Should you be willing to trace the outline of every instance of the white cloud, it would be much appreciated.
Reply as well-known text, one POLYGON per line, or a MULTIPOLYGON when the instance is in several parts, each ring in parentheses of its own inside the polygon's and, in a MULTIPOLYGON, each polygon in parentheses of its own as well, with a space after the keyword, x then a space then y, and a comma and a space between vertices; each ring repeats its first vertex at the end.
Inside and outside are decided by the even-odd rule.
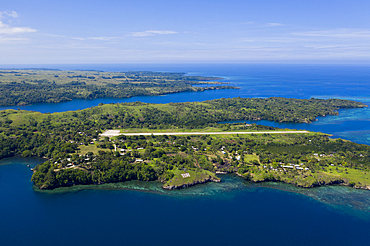
POLYGON ((157 35, 162 35, 175 34, 178 32, 172 31, 166 31, 154 30, 150 30, 148 31, 138 32, 134 32, 129 35, 129 36, 140 37, 152 36, 157 35))
POLYGON ((0 12, 0 19, 3 18, 7 17, 18 18, 18 16, 17 12, 13 11, 7 12, 9 11, 2 11, 4 12, 0 12))
POLYGON ((30 33, 35 32, 38 30, 27 27, 10 27, 9 25, 5 24, 1 21, 0 22, 0 35, 13 35, 17 34, 30 33))
POLYGON ((71 37, 63 35, 58 35, 48 34, 44 36, 46 36, 55 38, 59 38, 68 39, 84 41, 89 40, 107 41, 110 41, 118 39, 122 38, 120 37, 107 37, 103 36, 93 37, 71 37))
POLYGON ((85 40, 85 38, 77 37, 70 37, 70 39, 78 40, 83 41, 85 40))
POLYGON ((0 35, 0 43, 10 43, 19 42, 28 41, 28 39, 26 38, 18 38, 2 37, 0 35))
POLYGON ((311 31, 294 33, 292 34, 298 36, 313 37, 323 37, 344 38, 370 38, 370 32, 369 30, 349 29, 336 29, 335 30, 331 30, 311 31))
POLYGON ((95 40, 108 41, 116 39, 118 39, 118 37, 89 37, 86 39, 95 40))
POLYGON ((280 23, 268 23, 267 26, 272 27, 281 26, 284 24, 280 23))
POLYGON ((67 38, 67 36, 61 35, 47 34, 45 36, 57 38, 67 38))
POLYGON ((84 41, 87 40, 93 40, 106 41, 110 41, 116 39, 118 39, 118 37, 88 37, 84 38, 78 37, 69 37, 72 39, 84 41))

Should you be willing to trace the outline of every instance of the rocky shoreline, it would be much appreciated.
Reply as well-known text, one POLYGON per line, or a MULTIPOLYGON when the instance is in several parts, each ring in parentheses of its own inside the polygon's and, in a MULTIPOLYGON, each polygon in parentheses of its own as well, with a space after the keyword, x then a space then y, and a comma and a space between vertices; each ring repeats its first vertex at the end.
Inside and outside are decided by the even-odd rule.
POLYGON ((208 178, 203 180, 197 180, 191 183, 188 183, 177 186, 178 185, 163 186, 164 189, 170 190, 186 188, 192 186, 199 184, 201 184, 209 182, 221 182, 221 179, 215 179, 211 177, 208 178))
POLYGON ((255 183, 270 182, 281 182, 303 188, 307 188, 307 189, 311 188, 318 187, 326 185, 337 185, 348 186, 357 189, 370 190, 370 186, 362 186, 352 185, 348 180, 338 179, 334 179, 326 181, 324 180, 316 180, 318 181, 309 185, 301 185, 293 182, 289 182, 285 180, 276 179, 262 180, 258 180, 248 179, 242 175, 236 172, 235 174, 243 178, 244 179, 251 181, 255 183))

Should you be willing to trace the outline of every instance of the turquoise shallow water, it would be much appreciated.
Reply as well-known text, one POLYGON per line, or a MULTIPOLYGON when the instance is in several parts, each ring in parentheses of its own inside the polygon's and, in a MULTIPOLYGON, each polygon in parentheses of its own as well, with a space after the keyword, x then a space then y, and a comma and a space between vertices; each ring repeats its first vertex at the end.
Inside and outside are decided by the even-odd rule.
MULTIPOLYGON (((165 191, 158 182, 131 182, 93 186, 55 189, 51 192, 40 192, 34 189, 30 180, 32 173, 26 165, 34 166, 43 160, 16 158, 0 160, 0 217, 1 245, 109 245, 113 244, 136 245, 187 245, 191 244, 224 245, 369 245, 367 233, 370 228, 370 192, 341 186, 322 187, 311 189, 303 189, 280 183, 253 184, 231 175, 221 175, 223 182, 200 185, 183 190, 165 191)), ((159 103, 207 100, 224 97, 260 97, 279 96, 301 98, 344 98, 370 103, 370 70, 363 66, 320 66, 215 64, 211 65, 68 65, 56 67, 64 69, 93 69, 111 71, 141 70, 187 72, 191 75, 221 76, 232 85, 240 86, 241 90, 223 90, 198 93, 183 93, 154 97, 142 97, 127 99, 113 99, 79 100, 58 104, 44 104, 27 106, 23 109, 52 112, 80 109, 95 106, 99 103, 137 101, 159 103)), ((256 122, 260 124, 296 129, 305 129, 324 132, 360 143, 370 144, 370 109, 359 109, 341 110, 339 116, 321 117, 313 124, 281 124, 265 121, 256 122)))

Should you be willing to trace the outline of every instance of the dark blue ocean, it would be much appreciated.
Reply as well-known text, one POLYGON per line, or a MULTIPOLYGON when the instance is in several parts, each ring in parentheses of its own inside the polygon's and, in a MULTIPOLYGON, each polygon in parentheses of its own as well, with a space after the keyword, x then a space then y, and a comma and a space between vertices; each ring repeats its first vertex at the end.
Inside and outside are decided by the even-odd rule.
MULTIPOLYGON (((231 175, 221 175, 222 183, 210 183, 176 191, 164 191, 158 182, 133 182, 57 189, 50 192, 40 192, 34 189, 30 180, 32 173, 27 166, 43 162, 39 159, 14 157, 0 160, 0 245, 206 245, 370 245, 367 234, 370 229, 370 191, 358 190, 346 187, 337 186, 302 189, 279 183, 251 184, 231 175)), ((221 90, 196 93, 182 93, 153 97, 139 97, 127 99, 113 99, 78 100, 56 104, 42 104, 19 107, 4 107, 0 109, 19 108, 44 112, 57 112, 87 108, 103 103, 140 101, 154 103, 200 101, 226 97, 267 97, 276 96, 296 98, 338 98, 355 100, 370 104, 370 66, 346 65, 269 65, 223 64, 163 65, 76 65, 2 66, 2 68, 36 68, 82 69, 109 71, 159 71, 184 72, 190 75, 216 76, 223 77, 223 81, 242 88, 238 90, 221 90)), ((313 124, 280 124, 266 121, 254 122, 260 124, 295 129, 305 129, 333 134, 333 136, 351 140, 358 143, 370 144, 370 108, 341 110, 339 116, 321 117, 313 124)))

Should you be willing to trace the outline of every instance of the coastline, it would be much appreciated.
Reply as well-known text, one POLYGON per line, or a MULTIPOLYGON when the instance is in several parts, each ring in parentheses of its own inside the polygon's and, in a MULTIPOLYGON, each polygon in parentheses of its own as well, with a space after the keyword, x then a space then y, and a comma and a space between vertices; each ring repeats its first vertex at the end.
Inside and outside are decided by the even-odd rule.
POLYGON ((177 185, 167 186, 165 185, 161 188, 169 190, 177 189, 181 189, 189 187, 200 184, 203 184, 209 182, 213 182, 220 183, 221 181, 221 179, 215 179, 210 177, 210 178, 202 180, 198 180, 194 182, 190 183, 187 183, 182 185, 176 186, 177 185))
MULTIPOLYGON (((170 185, 164 184, 159 180, 148 181, 136 180, 132 180, 128 181, 118 182, 123 184, 127 183, 136 182, 146 183, 157 182, 162 183, 161 188, 164 190, 179 190, 184 189, 202 184, 209 183, 209 182, 220 183, 224 181, 215 174, 228 175, 234 175, 239 177, 246 181, 248 181, 256 184, 277 183, 282 183, 294 187, 301 188, 309 190, 315 188, 329 186, 344 186, 355 189, 362 190, 370 190, 370 185, 364 186, 351 185, 348 181, 337 179, 332 180, 328 182, 324 180, 322 180, 317 183, 307 186, 299 185, 299 184, 277 179, 259 180, 255 180, 248 178, 237 172, 224 172, 216 171, 214 176, 210 176, 203 179, 199 179, 192 182, 187 182, 182 184, 176 185, 170 185)), ((34 185, 33 184, 34 190, 42 192, 51 192, 56 189, 60 189, 62 188, 68 190, 78 186, 81 190, 88 189, 95 189, 91 186, 95 186, 99 189, 100 186, 109 185, 115 186, 116 182, 109 182, 107 183, 100 183, 82 184, 76 183, 63 186, 57 186, 50 188, 46 189, 40 188, 34 185)), ((133 189, 139 191, 141 189, 133 189)), ((2 165, 8 165, 7 163, 2 165)))

